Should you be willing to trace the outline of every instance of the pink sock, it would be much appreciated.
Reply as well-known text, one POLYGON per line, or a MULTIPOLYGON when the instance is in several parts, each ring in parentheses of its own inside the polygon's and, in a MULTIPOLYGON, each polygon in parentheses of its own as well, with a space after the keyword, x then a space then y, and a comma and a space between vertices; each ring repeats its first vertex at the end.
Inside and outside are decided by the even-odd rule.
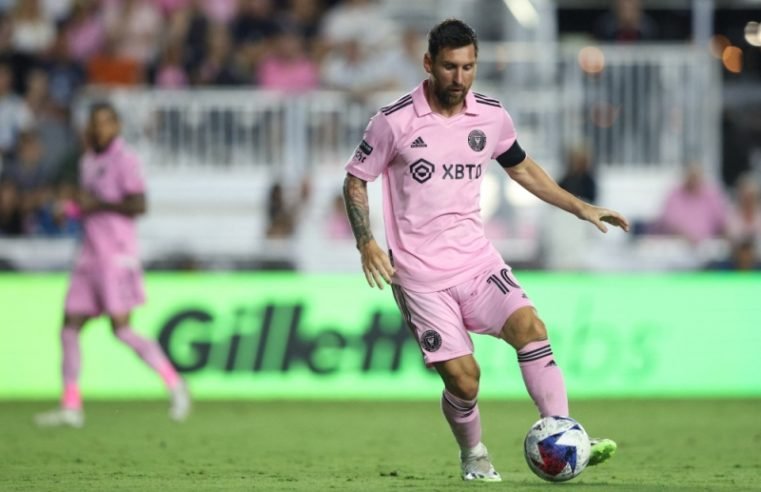
POLYGON ((78 380, 80 371, 81 359, 79 343, 79 329, 68 327, 64 327, 61 332, 62 356, 62 376, 64 389, 61 402, 62 406, 65 408, 78 410, 82 408, 82 402, 80 392, 78 386, 78 380))
POLYGON ((476 400, 464 400, 454 395, 445 389, 442 395, 441 403, 442 411, 451 428, 457 442, 463 451, 467 451, 476 447, 481 442, 481 428, 480 415, 476 400))
POLYGON ((544 341, 531 342, 518 351, 518 359, 525 385, 539 412, 542 417, 551 416, 569 416, 567 395, 562 374, 553 357, 549 341, 544 341))
POLYGON ((161 349, 157 342, 140 336, 129 327, 121 327, 116 330, 116 337, 132 348, 135 352, 144 362, 158 373, 164 382, 168 389, 172 389, 176 387, 180 380, 179 376, 161 349))

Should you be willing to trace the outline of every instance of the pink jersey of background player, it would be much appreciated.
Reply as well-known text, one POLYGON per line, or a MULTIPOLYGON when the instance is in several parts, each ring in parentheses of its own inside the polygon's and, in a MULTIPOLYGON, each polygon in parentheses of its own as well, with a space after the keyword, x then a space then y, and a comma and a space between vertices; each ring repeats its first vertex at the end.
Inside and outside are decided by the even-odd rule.
POLYGON ((107 103, 97 103, 91 108, 87 136, 89 150, 82 159, 80 170, 80 194, 78 202, 83 217, 84 239, 71 275, 65 302, 64 322, 60 335, 62 354, 61 371, 63 386, 60 408, 36 416, 37 425, 80 427, 84 425, 84 413, 79 382, 81 362, 80 332, 90 319, 103 315, 108 315, 115 338, 128 346, 152 369, 161 377, 171 396, 170 417, 180 421, 187 416, 190 408, 190 398, 184 383, 156 341, 145 337, 133 330, 130 324, 132 310, 145 301, 141 266, 139 260, 135 219, 146 211, 145 187, 138 158, 120 137, 120 122, 115 108, 107 103))
POLYGON ((428 292, 438 291, 470 278, 501 257, 485 236, 480 211, 480 197, 481 183, 489 163, 509 150, 516 141, 516 133, 511 118, 496 100, 471 92, 466 94, 463 112, 447 119, 432 111, 424 93, 425 81, 408 94, 375 115, 368 126, 364 139, 346 167, 348 172, 369 182, 383 175, 383 205, 386 238, 395 270, 393 282, 413 291, 428 292))
MULTIPOLYGON (((145 194, 145 185, 139 159, 118 136, 103 153, 88 152, 83 158, 80 167, 80 183, 81 187, 102 202, 120 202, 130 195, 145 194)), ((136 218, 113 211, 103 211, 96 214, 86 214, 83 219, 84 238, 78 261, 83 264, 119 261, 137 263, 138 253, 136 218)))

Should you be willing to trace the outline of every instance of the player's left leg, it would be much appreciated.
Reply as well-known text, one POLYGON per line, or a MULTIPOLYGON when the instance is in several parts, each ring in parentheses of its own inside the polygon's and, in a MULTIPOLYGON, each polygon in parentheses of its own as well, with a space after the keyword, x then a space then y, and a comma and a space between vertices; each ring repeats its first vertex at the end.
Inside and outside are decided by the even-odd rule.
POLYGON ((127 345, 151 368, 161 377, 171 396, 170 417, 175 420, 180 421, 186 418, 190 410, 190 396, 184 383, 156 341, 143 337, 134 331, 130 325, 130 313, 120 315, 114 314, 110 315, 113 334, 121 341, 127 345))
POLYGON ((541 416, 569 416, 567 395, 562 373, 554 359, 544 323, 539 319, 534 308, 527 306, 519 309, 512 313, 504 324, 500 332, 500 337, 517 350, 518 360, 525 385, 541 416))
MULTIPOLYGON (((508 266, 499 261, 493 267, 456 292, 463 301, 462 306, 463 318, 468 329, 473 332, 487 334, 501 338, 511 345, 517 352, 519 364, 526 388, 542 416, 568 416, 568 399, 562 373, 554 359, 546 328, 534 309, 533 305, 508 266)), ((598 464, 608 459, 615 452, 616 444, 608 439, 592 439, 592 451, 590 464, 598 464)))
MULTIPOLYGON (((533 307, 524 307, 514 312, 503 326, 500 336, 517 350, 519 363, 526 387, 542 417, 549 416, 568 416, 568 400, 562 373, 554 359, 544 323, 540 320, 533 307)), ((615 453, 617 446, 615 442, 609 439, 596 439, 590 439, 591 449, 589 465, 596 465, 608 460, 615 453)))

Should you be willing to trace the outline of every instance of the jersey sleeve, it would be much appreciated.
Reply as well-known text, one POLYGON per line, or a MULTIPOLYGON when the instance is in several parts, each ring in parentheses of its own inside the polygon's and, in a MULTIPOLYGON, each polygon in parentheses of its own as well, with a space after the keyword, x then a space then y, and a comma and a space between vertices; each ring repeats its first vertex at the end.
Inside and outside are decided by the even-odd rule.
POLYGON ((395 156, 395 142, 393 131, 385 116, 381 113, 377 113, 370 121, 364 133, 363 138, 345 167, 346 171, 350 174, 366 181, 373 181, 383 173, 395 156))
POLYGON ((139 158, 133 154, 129 154, 123 158, 121 169, 121 179, 122 183, 121 187, 125 195, 141 194, 145 193, 145 183, 142 170, 142 164, 139 158))
POLYGON ((501 115, 502 121, 501 128, 497 143, 492 154, 492 159, 496 160, 504 167, 511 167, 521 163, 526 158, 526 154, 517 142, 517 134, 511 116, 505 111, 501 111, 501 115))

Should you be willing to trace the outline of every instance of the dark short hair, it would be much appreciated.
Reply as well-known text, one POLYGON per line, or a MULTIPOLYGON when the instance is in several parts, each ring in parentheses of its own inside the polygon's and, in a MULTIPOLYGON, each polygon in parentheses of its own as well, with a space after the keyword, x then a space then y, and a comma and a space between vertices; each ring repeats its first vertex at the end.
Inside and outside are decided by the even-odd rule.
POLYGON ((117 122, 120 121, 119 115, 116 109, 113 104, 107 101, 98 101, 91 104, 89 112, 90 120, 94 117, 97 112, 102 111, 108 111, 111 115, 117 122))
POLYGON ((478 41, 476 33, 471 27, 461 20, 451 18, 443 21, 437 25, 429 32, 428 39, 428 52, 434 60, 442 48, 460 48, 473 44, 477 56, 478 52, 478 41))

